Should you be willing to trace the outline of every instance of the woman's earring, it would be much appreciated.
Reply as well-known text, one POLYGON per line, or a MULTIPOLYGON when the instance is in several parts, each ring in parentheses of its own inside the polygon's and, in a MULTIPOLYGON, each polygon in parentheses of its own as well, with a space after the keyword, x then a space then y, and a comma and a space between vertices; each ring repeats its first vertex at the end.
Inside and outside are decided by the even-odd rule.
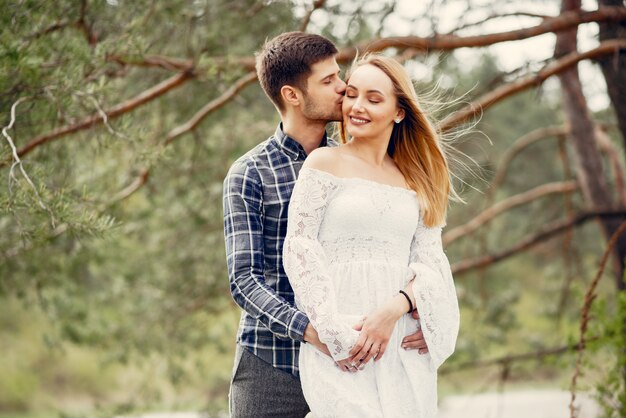
POLYGON ((396 120, 395 118, 395 123, 398 124, 403 120, 401 118, 397 118, 396 120))

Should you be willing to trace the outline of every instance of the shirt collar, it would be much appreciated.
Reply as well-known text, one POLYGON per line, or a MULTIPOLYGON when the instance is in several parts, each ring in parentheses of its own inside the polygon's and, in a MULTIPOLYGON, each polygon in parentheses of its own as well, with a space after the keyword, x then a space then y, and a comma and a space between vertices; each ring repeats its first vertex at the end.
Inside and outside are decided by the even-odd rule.
MULTIPOLYGON (((280 123, 277 128, 274 136, 279 145, 284 152, 295 161, 301 158, 302 159, 306 158, 306 153, 304 149, 301 144, 296 141, 296 140, 285 134, 282 127, 282 123, 280 123)), ((325 131, 319 146, 320 147, 327 146, 328 140, 326 132, 325 131)))

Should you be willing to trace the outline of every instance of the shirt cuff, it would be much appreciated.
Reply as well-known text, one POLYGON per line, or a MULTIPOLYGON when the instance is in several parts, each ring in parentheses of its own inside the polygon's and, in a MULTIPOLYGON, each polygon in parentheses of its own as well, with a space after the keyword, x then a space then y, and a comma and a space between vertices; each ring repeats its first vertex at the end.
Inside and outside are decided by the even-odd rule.
POLYGON ((304 335, 306 328, 309 323, 309 319, 304 313, 300 311, 296 311, 292 318, 291 322, 288 328, 288 336, 293 340, 297 341, 304 342, 304 335))

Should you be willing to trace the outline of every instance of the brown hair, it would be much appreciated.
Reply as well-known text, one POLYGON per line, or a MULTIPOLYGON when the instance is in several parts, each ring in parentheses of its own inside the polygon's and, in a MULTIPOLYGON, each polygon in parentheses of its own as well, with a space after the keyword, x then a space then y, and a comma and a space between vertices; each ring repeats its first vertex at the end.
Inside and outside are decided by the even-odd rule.
POLYGON ((295 31, 283 33, 270 40, 265 42, 261 50, 256 53, 256 69, 259 81, 266 94, 279 110, 285 110, 280 91, 284 85, 290 85, 298 88, 306 92, 307 87, 306 81, 311 72, 311 65, 333 56, 338 52, 336 46, 329 40, 319 35, 295 31))
MULTIPOLYGON (((401 122, 394 124, 388 148, 388 153, 393 159, 409 186, 417 193, 421 206, 421 211, 424 225, 431 227, 445 224, 448 201, 451 193, 457 200, 461 200, 453 189, 449 167, 443 145, 434 126, 420 107, 416 93, 410 77, 402 65, 392 58, 376 54, 369 54, 355 61, 351 69, 350 73, 360 66, 367 65, 372 65, 383 71, 391 80, 393 85, 398 107, 404 110, 405 115, 401 122)), ((347 142, 347 134, 343 128, 340 134, 343 142, 347 142)))

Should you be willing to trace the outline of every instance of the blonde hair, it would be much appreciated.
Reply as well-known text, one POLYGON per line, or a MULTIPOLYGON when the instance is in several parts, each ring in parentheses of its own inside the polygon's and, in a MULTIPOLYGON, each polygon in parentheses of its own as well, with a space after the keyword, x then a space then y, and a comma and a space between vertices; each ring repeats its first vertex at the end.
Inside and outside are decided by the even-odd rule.
MULTIPOLYGON (((421 205, 421 213, 424 225, 430 227, 445 225, 448 202, 451 193, 457 200, 461 200, 453 189, 450 170, 443 143, 440 139, 439 134, 420 106, 412 80, 402 65, 392 58, 377 54, 368 54, 354 62, 347 77, 357 68, 364 65, 372 65, 380 69, 391 79, 399 108, 404 110, 405 115, 401 122, 394 124, 388 148, 388 152, 403 175, 407 183, 416 193, 421 205)), ((347 133, 342 125, 339 132, 343 143, 348 142, 347 133)))

